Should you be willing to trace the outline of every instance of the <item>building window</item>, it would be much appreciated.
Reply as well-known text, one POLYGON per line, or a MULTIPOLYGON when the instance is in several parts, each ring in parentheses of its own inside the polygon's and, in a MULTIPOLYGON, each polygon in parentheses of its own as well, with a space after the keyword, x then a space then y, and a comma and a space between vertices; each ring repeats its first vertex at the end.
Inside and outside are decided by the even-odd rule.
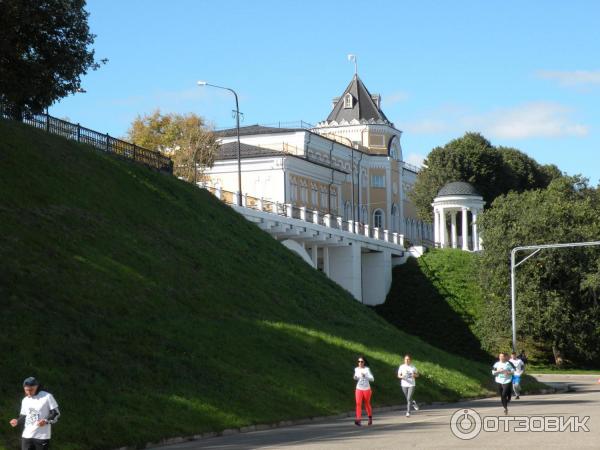
POLYGON ((385 175, 372 175, 371 178, 371 187, 378 188, 385 188, 385 175))
POLYGON ((377 134, 369 133, 369 147, 374 147, 385 148, 385 136, 381 134, 377 134))
POLYGON ((351 94, 349 93, 347 93, 344 97, 344 108, 347 109, 351 109, 353 106, 353 98, 351 94))
POLYGON ((329 205, 328 204, 328 197, 327 192, 321 192, 321 205, 322 209, 327 210, 329 205))
POLYGON ((351 220, 351 210, 352 212, 351 204, 348 200, 344 205, 344 220, 349 221, 347 220, 351 220))
POLYGON ((383 212, 381 209, 377 209, 374 213, 373 218, 373 226, 380 229, 383 229, 384 223, 383 216, 383 212))
POLYGON ((316 184, 312 183, 311 186, 311 201, 314 206, 317 206, 318 204, 318 192, 316 184))

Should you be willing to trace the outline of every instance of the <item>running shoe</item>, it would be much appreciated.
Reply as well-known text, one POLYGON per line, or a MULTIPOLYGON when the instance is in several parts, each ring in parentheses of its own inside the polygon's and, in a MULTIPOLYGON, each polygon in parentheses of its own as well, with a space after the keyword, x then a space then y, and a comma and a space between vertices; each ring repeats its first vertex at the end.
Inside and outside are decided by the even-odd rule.
POLYGON ((408 411, 406 414, 406 417, 410 417, 410 413, 408 411))
POLYGON ((413 399, 412 404, 413 406, 416 411, 420 410, 419 409, 419 407, 416 401, 414 400, 413 399))
POLYGON ((506 407, 504 410, 504 415, 508 415, 508 410, 506 407))
POLYGON ((368 420, 368 426, 371 426, 372 424, 372 417, 369 417, 368 420))

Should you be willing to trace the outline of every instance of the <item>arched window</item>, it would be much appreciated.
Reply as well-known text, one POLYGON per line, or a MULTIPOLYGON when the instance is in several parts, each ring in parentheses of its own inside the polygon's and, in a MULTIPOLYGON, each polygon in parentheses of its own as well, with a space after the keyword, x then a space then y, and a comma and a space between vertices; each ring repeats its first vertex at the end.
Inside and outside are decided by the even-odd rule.
POLYGON ((376 228, 383 229, 384 225, 384 215, 382 210, 377 208, 374 212, 373 217, 373 226, 376 228))
POLYGON ((361 210, 360 221, 361 221, 366 224, 370 223, 369 222, 369 219, 367 207, 366 206, 362 206, 361 210))
POLYGON ((351 205, 349 201, 346 201, 344 205, 344 220, 346 221, 351 220, 351 209, 352 211, 351 205))
POLYGON ((344 97, 344 108, 347 109, 351 109, 353 106, 353 98, 351 94, 349 93, 347 93, 344 97))

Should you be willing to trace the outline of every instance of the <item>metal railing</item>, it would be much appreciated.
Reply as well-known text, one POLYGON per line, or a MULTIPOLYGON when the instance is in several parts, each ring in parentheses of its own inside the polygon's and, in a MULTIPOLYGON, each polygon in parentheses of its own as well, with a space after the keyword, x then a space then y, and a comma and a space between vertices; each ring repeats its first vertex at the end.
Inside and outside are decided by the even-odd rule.
MULTIPOLYGON (((99 150, 116 155, 164 172, 173 174, 173 163, 170 158, 157 151, 150 150, 128 142, 112 137, 108 133, 104 134, 88 128, 45 114, 26 114, 23 118, 22 122, 35 128, 43 130, 51 134, 57 135, 72 140, 90 145, 99 150)), ((0 103, 0 118, 11 119, 3 105, 0 103)))
MULTIPOLYGON (((333 215, 323 211, 315 210, 311 210, 305 207, 298 207, 291 204, 280 203, 260 198, 254 197, 244 194, 242 197, 242 206, 248 208, 290 218, 297 219, 329 228, 337 229, 341 231, 346 231, 354 234, 395 244, 404 247, 404 235, 375 227, 372 227, 367 224, 345 220, 340 216, 333 215)), ((206 189, 226 204, 233 205, 238 205, 238 193, 224 190, 199 183, 199 186, 206 189)))

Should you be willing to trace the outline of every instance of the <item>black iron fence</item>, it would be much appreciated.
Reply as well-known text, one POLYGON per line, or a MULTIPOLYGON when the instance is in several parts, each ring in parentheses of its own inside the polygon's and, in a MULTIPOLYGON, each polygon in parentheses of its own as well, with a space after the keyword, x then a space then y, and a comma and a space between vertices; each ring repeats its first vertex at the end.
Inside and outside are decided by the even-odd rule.
MULTIPOLYGON (((171 174, 173 173, 173 163, 171 159, 159 152, 147 149, 111 136, 108 133, 104 134, 76 124, 45 114, 29 114, 24 116, 22 122, 35 128, 42 129, 49 133, 61 136, 65 138, 90 145, 99 150, 119 156, 171 174)), ((3 105, 0 103, 0 118, 11 119, 3 105)))

